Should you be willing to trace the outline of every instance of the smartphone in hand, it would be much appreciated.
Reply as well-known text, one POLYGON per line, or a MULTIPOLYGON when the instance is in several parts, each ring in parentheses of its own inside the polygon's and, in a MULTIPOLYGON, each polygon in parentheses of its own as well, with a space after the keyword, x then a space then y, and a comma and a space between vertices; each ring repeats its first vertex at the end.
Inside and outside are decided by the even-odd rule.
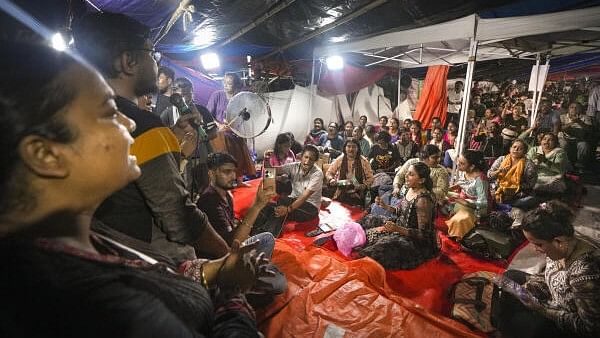
POLYGON ((272 191, 276 191, 276 179, 275 168, 264 168, 263 184, 263 188, 265 189, 272 188, 272 191))

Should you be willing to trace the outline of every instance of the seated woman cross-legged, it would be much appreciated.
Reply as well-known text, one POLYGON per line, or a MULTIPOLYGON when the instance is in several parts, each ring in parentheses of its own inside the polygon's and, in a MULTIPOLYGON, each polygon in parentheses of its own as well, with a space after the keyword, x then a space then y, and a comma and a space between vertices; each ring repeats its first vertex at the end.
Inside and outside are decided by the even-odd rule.
POLYGON ((600 250, 575 236, 573 225, 574 213, 568 206, 556 200, 552 200, 541 204, 524 217, 521 227, 524 235, 538 252, 546 256, 546 270, 539 275, 531 275, 515 270, 505 271, 504 278, 513 282, 502 284, 507 285, 521 284, 525 290, 517 293, 517 297, 508 292, 502 292, 498 302, 493 308, 496 325, 503 337, 511 338, 522 337, 600 337, 600 250))
POLYGON ((474 227, 476 226, 479 219, 486 216, 491 205, 492 200, 486 173, 486 163, 482 152, 473 150, 465 150, 459 157, 457 162, 459 173, 454 186, 450 188, 450 200, 453 205, 453 216, 445 222, 448 226, 448 236, 460 239, 474 227))
MULTIPOLYGON (((169 265, 90 229, 94 211, 103 200, 141 175, 135 156, 129 155, 133 139, 130 135, 136 124, 117 110, 112 90, 98 72, 78 62, 68 52, 57 52, 46 46, 4 42, 0 58, 0 69, 9 70, 0 84, 0 147, 0 254, 7 258, 0 263, 0 273, 3 279, 0 294, 3 305, 0 310, 2 335, 9 337, 162 337, 237 336, 258 337, 253 312, 240 292, 251 288, 257 276, 264 275, 260 256, 246 255, 254 246, 239 247, 239 242, 233 243, 231 254, 215 261, 195 260, 195 273, 186 277, 174 273, 179 267, 169 265), (208 289, 217 288, 212 299, 208 289)), ((137 55, 137 62, 156 66, 150 54, 146 52, 137 55)))
POLYGON ((392 207, 384 203, 378 195, 375 200, 380 206, 395 213, 397 217, 396 221, 387 221, 383 226, 366 230, 367 242, 365 246, 358 250, 359 255, 368 256, 376 260, 386 269, 413 269, 427 260, 436 256, 439 251, 439 245, 434 223, 435 213, 435 204, 433 195, 431 191, 432 185, 428 166, 420 161, 410 166, 407 173, 406 184, 408 189, 401 199, 398 207, 392 207))
POLYGON ((541 145, 533 147, 527 152, 527 158, 535 164, 537 173, 537 181, 534 187, 534 192, 544 194, 560 194, 566 190, 566 185, 564 175, 570 165, 567 154, 563 149, 559 147, 558 138, 554 133, 546 133, 542 138, 541 145))
POLYGON ((398 196, 402 187, 405 183, 406 175, 410 166, 418 162, 422 162, 428 166, 430 170, 430 174, 433 184, 431 191, 433 192, 437 205, 444 205, 446 201, 446 196, 449 184, 448 181, 448 172, 444 167, 440 165, 441 153, 437 146, 428 144, 424 146, 419 155, 419 158, 410 159, 404 163, 396 173, 393 182, 393 195, 398 196))
POLYGON ((488 172, 488 177, 492 183, 494 195, 496 202, 511 204, 516 207, 525 209, 529 209, 536 203, 530 195, 537 180, 537 172, 534 164, 525 157, 527 150, 527 145, 522 139, 518 139, 512 142, 509 154, 498 158, 492 165, 488 172))
MULTIPOLYGON (((440 151, 438 147, 431 144, 425 145, 417 158, 408 159, 397 171, 393 180, 393 190, 388 186, 383 186, 379 188, 379 194, 383 203, 392 206, 397 206, 406 190, 406 179, 408 171, 414 163, 424 163, 429 169, 432 186, 430 190, 433 194, 434 199, 436 203, 436 207, 441 207, 445 205, 447 201, 447 195, 449 183, 448 176, 448 171, 440 165, 440 151)), ((377 224, 382 220, 395 219, 396 216, 378 204, 374 203, 371 207, 371 213, 365 217, 365 221, 377 224)))
POLYGON ((329 168, 326 174, 327 181, 330 186, 337 187, 333 197, 334 200, 353 205, 364 205, 365 199, 365 194, 373 182, 373 173, 367 159, 361 155, 361 151, 358 141, 351 139, 347 139, 343 148, 343 154, 334 161, 329 168))

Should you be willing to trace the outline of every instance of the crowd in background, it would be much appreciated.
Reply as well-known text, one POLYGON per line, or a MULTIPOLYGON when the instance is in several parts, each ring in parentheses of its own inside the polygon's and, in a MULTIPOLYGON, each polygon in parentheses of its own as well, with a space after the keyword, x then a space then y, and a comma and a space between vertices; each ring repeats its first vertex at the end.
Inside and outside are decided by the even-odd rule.
POLYGON ((510 211, 511 225, 522 225, 523 236, 549 258, 546 276, 521 276, 543 302, 527 303, 524 310, 507 300, 504 316, 507 330, 522 330, 511 311, 536 312, 529 320, 534 324, 572 334, 596 334, 600 320, 600 260, 594 249, 573 237, 572 214, 558 198, 570 203, 577 194, 578 175, 590 169, 595 159, 600 109, 600 87, 590 88, 586 106, 577 88, 568 99, 548 97, 541 101, 538 118, 530 124, 530 99, 513 84, 492 95, 473 87, 464 149, 457 151, 462 82, 450 90, 447 125, 437 116, 428 127, 417 120, 382 116, 374 122, 361 115, 356 121, 327 121, 318 118, 301 145, 290 132, 278 135, 271 150, 265 152, 263 177, 251 206, 241 219, 236 219, 231 189, 246 185, 242 176, 254 176, 256 168, 244 140, 233 133, 223 114, 231 98, 242 88, 236 74, 225 75, 224 90, 213 93, 206 108, 194 102, 192 82, 159 65, 161 55, 153 49, 149 29, 131 18, 111 12, 86 15, 74 28, 74 42, 81 59, 36 43, 6 43, 0 62, 7 75, 0 89, 3 158, 0 203, 0 251, 8 258, 0 266, 6 281, 0 291, 4 303, 0 332, 9 336, 238 336, 259 337, 253 308, 264 306, 287 289, 285 275, 269 260, 286 221, 313 221, 329 198, 367 210, 360 222, 367 241, 353 250, 354 257, 370 256, 389 269, 413 269, 440 253, 436 217, 444 215, 448 236, 461 243, 476 228, 492 221, 492 213, 510 211), (149 96, 158 90, 154 105, 149 96))

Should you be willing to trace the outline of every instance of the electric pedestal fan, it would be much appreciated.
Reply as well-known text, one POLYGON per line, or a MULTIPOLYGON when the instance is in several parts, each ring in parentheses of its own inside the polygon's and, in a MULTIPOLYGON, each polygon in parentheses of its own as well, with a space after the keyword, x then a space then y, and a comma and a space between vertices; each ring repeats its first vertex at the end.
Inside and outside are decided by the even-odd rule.
POLYGON ((242 91, 232 97, 228 104, 226 111, 225 122, 230 128, 232 132, 242 138, 248 139, 252 139, 264 133, 271 123, 271 112, 268 103, 259 95, 255 93, 242 91))

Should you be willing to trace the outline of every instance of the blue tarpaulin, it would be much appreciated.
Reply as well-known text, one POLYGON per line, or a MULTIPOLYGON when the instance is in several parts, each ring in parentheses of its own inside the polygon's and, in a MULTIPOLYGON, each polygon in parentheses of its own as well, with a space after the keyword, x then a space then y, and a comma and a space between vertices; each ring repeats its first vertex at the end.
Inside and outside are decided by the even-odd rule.
POLYGON ((222 89, 222 83, 219 81, 213 80, 200 72, 194 70, 180 65, 165 57, 161 62, 161 65, 169 67, 175 71, 176 77, 185 77, 191 80, 194 86, 194 98, 195 102, 204 105, 206 105, 212 92, 222 89))

